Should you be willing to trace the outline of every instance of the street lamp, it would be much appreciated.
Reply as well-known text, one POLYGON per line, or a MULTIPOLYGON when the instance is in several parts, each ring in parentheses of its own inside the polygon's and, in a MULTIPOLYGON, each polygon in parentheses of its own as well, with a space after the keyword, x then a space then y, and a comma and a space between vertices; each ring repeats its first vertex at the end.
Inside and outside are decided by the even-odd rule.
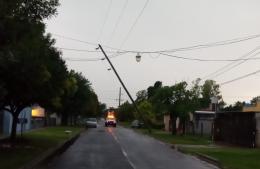
POLYGON ((139 52, 138 52, 136 56, 136 61, 139 62, 141 61, 141 56, 139 52))

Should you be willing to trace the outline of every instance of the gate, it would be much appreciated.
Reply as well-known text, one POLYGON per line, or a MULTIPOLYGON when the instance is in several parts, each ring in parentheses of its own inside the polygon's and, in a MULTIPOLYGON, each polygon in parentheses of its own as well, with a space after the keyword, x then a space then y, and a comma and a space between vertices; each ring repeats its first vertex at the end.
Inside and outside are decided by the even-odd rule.
POLYGON ((224 113, 218 113, 214 122, 214 140, 226 143, 243 146, 250 147, 255 147, 256 135, 256 125, 255 112, 226 112, 224 113))

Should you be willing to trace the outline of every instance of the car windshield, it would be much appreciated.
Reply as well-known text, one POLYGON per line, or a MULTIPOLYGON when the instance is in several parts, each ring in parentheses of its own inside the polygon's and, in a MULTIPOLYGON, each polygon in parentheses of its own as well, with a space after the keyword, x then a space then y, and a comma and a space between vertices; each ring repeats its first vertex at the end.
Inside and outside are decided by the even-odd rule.
POLYGON ((87 121, 97 122, 95 121, 97 121, 96 118, 88 118, 87 121))

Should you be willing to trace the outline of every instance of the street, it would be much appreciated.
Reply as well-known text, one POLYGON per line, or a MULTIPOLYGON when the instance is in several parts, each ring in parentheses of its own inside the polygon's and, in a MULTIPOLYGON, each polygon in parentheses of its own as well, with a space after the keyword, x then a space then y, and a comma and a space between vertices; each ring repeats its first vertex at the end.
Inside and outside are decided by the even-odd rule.
POLYGON ((98 128, 90 129, 82 134, 78 140, 62 154, 54 158, 46 167, 49 169, 172 169, 205 169, 218 168, 191 156, 183 154, 172 149, 168 145, 149 137, 138 133, 130 129, 119 126, 116 128, 105 128, 101 123, 98 128))

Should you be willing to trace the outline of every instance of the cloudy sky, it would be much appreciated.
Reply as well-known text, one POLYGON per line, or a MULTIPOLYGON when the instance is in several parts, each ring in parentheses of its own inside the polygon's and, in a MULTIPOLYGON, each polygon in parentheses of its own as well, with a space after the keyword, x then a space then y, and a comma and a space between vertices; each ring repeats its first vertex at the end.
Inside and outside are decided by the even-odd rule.
MULTIPOLYGON (((210 47, 199 49, 171 52, 167 51, 165 54, 189 58, 198 58, 204 60, 228 60, 260 57, 260 36, 260 0, 254 0, 141 0, 60 0, 61 5, 58 9, 58 15, 46 21, 47 25, 47 32, 52 33, 57 42, 55 46, 62 48, 63 54, 69 68, 82 72, 91 82, 100 100, 110 106, 118 106, 118 96, 120 84, 112 71, 108 71, 109 65, 106 60, 100 60, 104 56, 99 52, 86 52, 95 50, 98 43, 102 44, 110 56, 119 49, 123 50, 140 52, 142 59, 138 64, 135 59, 136 53, 126 53, 111 59, 130 92, 134 97, 137 91, 145 89, 159 79, 165 85, 171 85, 184 80, 190 83, 197 78, 209 78, 215 80, 220 84, 227 81, 232 80, 260 69, 260 60, 256 59, 243 61, 200 61, 179 59, 156 53, 142 53, 143 52, 162 51, 210 43, 210 47), (227 40, 238 41, 242 42, 229 44, 227 40), (213 43, 223 41, 225 45, 217 45, 213 43), (81 42, 63 37, 68 37, 86 42, 81 42), (81 51, 68 50, 75 49, 81 51)), ((231 103, 238 100, 248 101, 254 96, 260 95, 260 73, 221 86, 224 102, 231 103)), ((126 93, 123 92, 122 100, 128 99, 126 93)))

